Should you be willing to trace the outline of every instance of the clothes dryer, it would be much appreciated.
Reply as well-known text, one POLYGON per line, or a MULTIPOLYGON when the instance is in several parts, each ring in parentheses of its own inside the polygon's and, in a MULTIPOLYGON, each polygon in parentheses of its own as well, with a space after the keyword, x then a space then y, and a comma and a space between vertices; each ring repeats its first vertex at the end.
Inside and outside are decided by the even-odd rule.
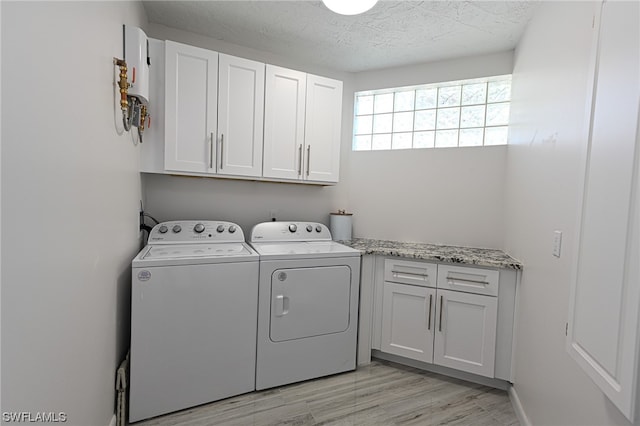
POLYGON ((266 222, 257 225, 251 230, 250 242, 260 257, 258 325, 256 372, 256 389, 263 389, 356 369, 356 357, 360 263, 361 252, 332 241, 329 229, 324 224, 304 222, 266 222))

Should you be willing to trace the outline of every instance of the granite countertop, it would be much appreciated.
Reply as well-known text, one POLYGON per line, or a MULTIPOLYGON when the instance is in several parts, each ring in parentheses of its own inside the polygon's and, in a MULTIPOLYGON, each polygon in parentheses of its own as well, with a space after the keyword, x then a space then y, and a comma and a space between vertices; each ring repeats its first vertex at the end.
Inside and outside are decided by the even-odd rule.
POLYGON ((433 244, 370 239, 354 238, 340 243, 359 250, 365 254, 370 254, 447 262, 519 270, 523 268, 522 263, 500 250, 492 249, 462 247, 433 244))

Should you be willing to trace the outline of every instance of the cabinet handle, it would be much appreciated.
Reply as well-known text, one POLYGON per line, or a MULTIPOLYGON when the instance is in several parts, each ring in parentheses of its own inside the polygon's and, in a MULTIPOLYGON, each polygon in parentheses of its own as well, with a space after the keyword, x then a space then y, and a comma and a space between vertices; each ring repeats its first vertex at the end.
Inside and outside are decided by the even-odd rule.
POLYGON ((220 149, 220 170, 224 169, 223 168, 224 160, 224 134, 221 134, 220 149))
POLYGON ((311 145, 307 146, 307 166, 306 173, 307 177, 309 176, 310 172, 310 146, 311 145))
POLYGON ((432 304, 432 294, 430 294, 429 297, 429 302, 428 321, 428 330, 430 330, 431 326, 431 322, 432 304))
POLYGON ((442 320, 443 302, 443 295, 441 295, 440 299, 440 303, 439 322, 439 332, 442 332, 442 320))
POLYGON ((459 278, 447 277, 447 282, 452 283, 450 282, 456 281, 460 281, 464 282, 480 284, 485 285, 490 285, 490 283, 486 281, 473 280, 469 279, 459 278))
POLYGON ((394 277, 396 278, 401 275, 406 275, 418 277, 427 278, 429 275, 425 273, 423 274, 418 273, 406 272, 394 270, 391 271, 391 272, 394 277))
POLYGON ((214 134, 215 133, 211 132, 210 137, 210 142, 209 169, 211 169, 214 167, 213 164, 213 146, 214 134))
POLYGON ((302 155, 302 144, 299 145, 298 154, 298 175, 299 177, 302 173, 302 160, 303 162, 302 155))

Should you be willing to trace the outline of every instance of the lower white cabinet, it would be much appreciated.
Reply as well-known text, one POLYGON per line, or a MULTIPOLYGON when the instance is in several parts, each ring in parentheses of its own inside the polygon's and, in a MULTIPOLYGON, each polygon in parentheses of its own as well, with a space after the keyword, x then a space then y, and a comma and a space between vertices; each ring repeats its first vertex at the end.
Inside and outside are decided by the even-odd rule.
POLYGON ((438 289, 435 313, 437 320, 437 326, 435 333, 433 360, 434 364, 440 365, 488 377, 494 377, 497 312, 497 297, 438 289))
POLYGON ((433 362, 434 332, 434 322, 436 290, 431 288, 388 282, 384 282, 384 296, 383 296, 381 350, 385 352, 427 362, 433 362))
MULTIPOLYGON (((498 326, 498 309, 499 271, 479 268, 442 265, 396 259, 385 259, 383 275, 379 351, 491 378, 496 378, 496 349, 498 326), (451 290, 455 285, 463 285, 465 291, 451 290)), ((499 375, 503 377, 510 375, 501 371, 499 375)), ((498 362, 504 362, 505 357, 501 355, 498 362)))

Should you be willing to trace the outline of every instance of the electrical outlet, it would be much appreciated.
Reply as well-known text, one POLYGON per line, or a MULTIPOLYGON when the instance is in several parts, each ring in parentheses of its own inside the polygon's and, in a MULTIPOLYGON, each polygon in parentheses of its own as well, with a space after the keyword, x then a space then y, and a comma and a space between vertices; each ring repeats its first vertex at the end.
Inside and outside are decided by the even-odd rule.
POLYGON ((553 246, 552 252, 553 256, 560 258, 561 254, 562 236, 562 232, 560 231, 554 231, 553 246))

